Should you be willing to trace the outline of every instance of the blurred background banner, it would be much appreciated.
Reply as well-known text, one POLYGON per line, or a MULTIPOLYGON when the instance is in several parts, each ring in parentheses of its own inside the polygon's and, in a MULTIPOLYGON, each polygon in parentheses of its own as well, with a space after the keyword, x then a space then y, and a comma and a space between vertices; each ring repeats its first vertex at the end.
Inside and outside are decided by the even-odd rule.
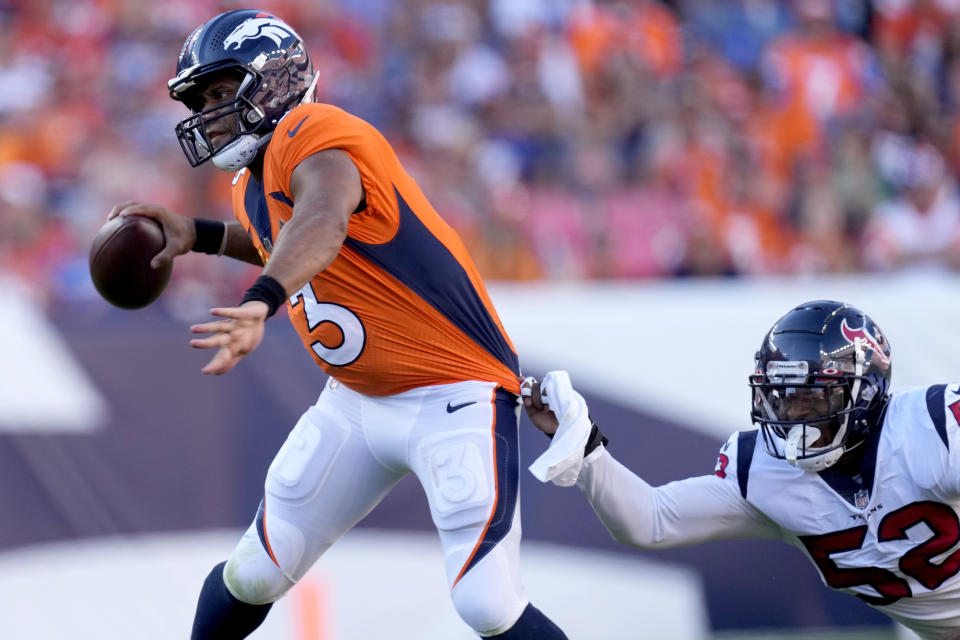
MULTIPOLYGON (((894 344, 894 386, 954 381, 960 240, 960 3, 952 0, 330 0, 264 0, 255 7, 278 13, 304 37, 320 74, 320 97, 367 119, 385 134, 437 209, 461 235, 488 282, 527 373, 567 367, 614 441, 618 457, 654 483, 712 471, 717 448, 733 430, 749 427, 746 378, 764 330, 794 303, 823 296, 844 299, 870 312, 894 344)), ((256 509, 269 459, 325 381, 284 321, 271 322, 264 347, 225 378, 200 376, 206 355, 189 350, 187 325, 207 318, 209 307, 235 303, 258 272, 247 264, 195 255, 180 257, 166 293, 146 311, 126 312, 109 307, 92 288, 87 268, 88 245, 114 203, 134 199, 156 202, 189 216, 230 219, 229 177, 208 165, 191 170, 176 142, 172 126, 187 113, 165 89, 185 36, 220 11, 246 6, 232 0, 0 0, 0 509, 0 592, 30 597, 40 586, 11 577, 62 565, 62 555, 126 558, 118 544, 164 563, 177 554, 201 559, 177 595, 185 621, 163 637, 180 637, 207 566, 223 557, 256 509), (217 534, 228 542, 204 547, 217 534)), ((650 555, 615 546, 578 493, 537 484, 528 477, 522 499, 526 545, 550 544, 554 555, 600 552, 651 564, 676 577, 678 611, 702 610, 661 637, 695 637, 732 629, 890 626, 854 598, 828 592, 801 553, 776 543, 719 543, 650 555)), ((362 524, 363 532, 431 532, 422 490, 406 480, 362 524)), ((529 464, 545 444, 525 421, 522 462, 529 464)), ((648 623, 624 607, 621 626, 638 630, 648 623)), ((102 582, 134 580, 130 575, 105 573, 102 582)), ((346 627, 330 627, 330 638, 350 638, 346 627)), ((559 608, 578 610, 574 596, 559 608)))

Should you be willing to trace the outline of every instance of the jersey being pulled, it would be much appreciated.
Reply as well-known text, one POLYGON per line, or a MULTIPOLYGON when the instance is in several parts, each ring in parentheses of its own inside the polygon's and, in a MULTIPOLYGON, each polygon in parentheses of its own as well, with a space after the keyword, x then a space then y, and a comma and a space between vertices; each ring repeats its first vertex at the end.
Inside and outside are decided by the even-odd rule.
POLYGON ((829 469, 819 474, 803 471, 767 454, 756 430, 734 434, 721 452, 718 468, 746 501, 779 526, 782 538, 804 551, 817 567, 825 584, 858 597, 927 638, 940 638, 945 632, 960 630, 960 454, 960 388, 955 384, 912 389, 892 397, 879 436, 869 438, 860 477, 852 479, 829 469))
POLYGON ((328 149, 340 149, 349 155, 359 171, 365 195, 365 208, 351 216, 345 241, 333 262, 288 300, 289 317, 304 344, 324 371, 358 392, 378 396, 396 394, 417 387, 470 380, 493 381, 518 394, 518 358, 474 266, 458 236, 434 210, 412 178, 406 173, 388 142, 368 123, 328 104, 304 104, 290 111, 279 123, 266 150, 262 185, 245 169, 238 172, 233 185, 233 209, 266 264, 282 225, 292 217, 294 202, 288 185, 295 166, 312 154, 328 149))

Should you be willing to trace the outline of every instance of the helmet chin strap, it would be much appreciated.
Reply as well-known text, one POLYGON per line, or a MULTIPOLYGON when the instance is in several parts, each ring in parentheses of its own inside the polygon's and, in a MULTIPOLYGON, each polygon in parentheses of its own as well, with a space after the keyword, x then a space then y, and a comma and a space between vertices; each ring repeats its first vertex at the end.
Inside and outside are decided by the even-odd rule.
POLYGON ((269 141, 272 136, 272 131, 261 137, 254 134, 243 135, 226 146, 215 154, 212 160, 215 166, 224 171, 233 172, 249 165, 256 156, 259 149, 269 141))
POLYGON ((319 78, 319 72, 314 68, 314 76, 304 96, 300 102, 300 104, 313 103, 315 100, 315 93, 319 78))

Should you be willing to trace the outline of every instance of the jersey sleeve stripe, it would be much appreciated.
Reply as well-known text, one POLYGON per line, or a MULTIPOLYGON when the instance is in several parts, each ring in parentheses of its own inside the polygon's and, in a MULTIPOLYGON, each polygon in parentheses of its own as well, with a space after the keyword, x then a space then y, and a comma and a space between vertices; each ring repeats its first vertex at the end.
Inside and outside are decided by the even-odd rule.
POLYGON ((930 386, 926 392, 926 399, 927 409, 931 419, 938 434, 946 447, 949 449, 948 437, 946 431, 945 396, 945 384, 930 386))
POLYGON ((745 500, 747 496, 749 473, 755 449, 758 434, 757 430, 741 432, 738 437, 737 452, 737 477, 741 495, 745 500))
POLYGON ((493 400, 494 415, 492 428, 493 448, 495 464, 495 485, 496 499, 489 519, 477 543, 453 584, 454 587, 463 576, 494 548, 509 532, 513 527, 519 490, 519 444, 516 414, 517 396, 498 386, 495 391, 493 400))
POLYGON ((420 220, 398 192, 394 188, 399 210, 399 225, 394 238, 383 244, 368 244, 349 237, 344 241, 346 245, 388 273, 443 315, 454 325, 496 359, 515 373, 519 372, 518 358, 487 309, 463 267, 450 251, 420 220))

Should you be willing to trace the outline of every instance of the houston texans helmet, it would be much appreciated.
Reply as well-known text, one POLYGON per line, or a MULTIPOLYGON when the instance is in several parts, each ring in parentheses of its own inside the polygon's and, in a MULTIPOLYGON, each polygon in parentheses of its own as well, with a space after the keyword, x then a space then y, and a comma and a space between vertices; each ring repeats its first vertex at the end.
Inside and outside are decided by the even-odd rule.
POLYGON ((847 452, 864 442, 871 428, 880 420, 888 400, 891 375, 891 352, 889 343, 877 325, 863 312, 842 302, 821 300, 805 303, 793 309, 777 321, 765 336, 756 357, 756 368, 749 380, 752 393, 752 420, 760 425, 767 451, 772 455, 807 471, 820 471, 834 464, 847 452))
POLYGON ((176 125, 176 135, 191 166, 196 166, 212 158, 216 167, 233 172, 249 164, 262 146, 268 142, 279 120, 296 105, 313 100, 316 80, 311 60, 300 37, 288 24, 268 13, 255 10, 232 10, 219 15, 197 28, 186 39, 179 56, 176 76, 168 81, 170 96, 186 105, 194 113, 176 125), (210 80, 232 73, 240 81, 239 92, 228 100, 205 111, 199 93, 210 80), (232 115, 235 123, 233 136, 215 148, 206 132, 211 122, 232 115))

